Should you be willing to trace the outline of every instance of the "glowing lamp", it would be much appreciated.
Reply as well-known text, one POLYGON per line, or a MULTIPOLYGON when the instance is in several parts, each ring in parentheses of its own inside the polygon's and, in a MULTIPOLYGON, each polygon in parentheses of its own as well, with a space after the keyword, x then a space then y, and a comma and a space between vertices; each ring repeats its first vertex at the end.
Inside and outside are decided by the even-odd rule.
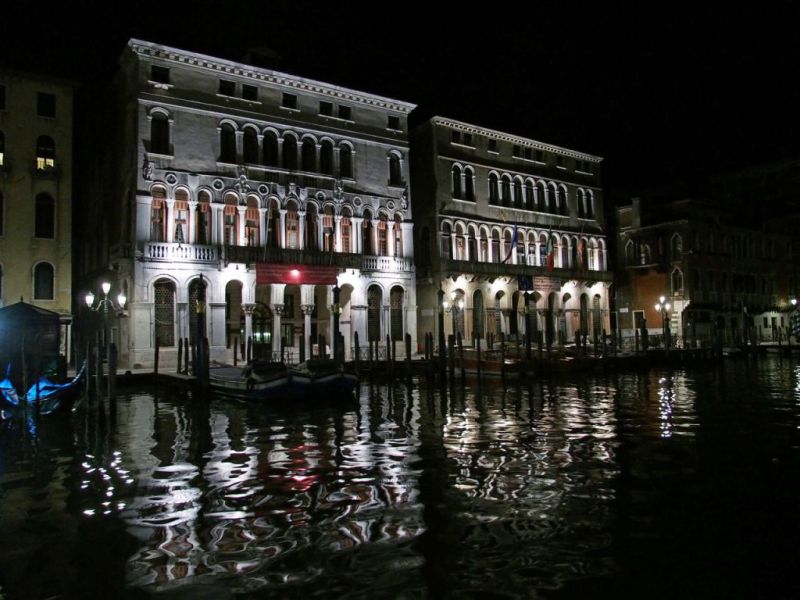
POLYGON ((108 295, 109 291, 110 291, 111 285, 109 282, 104 282, 101 284, 101 288, 104 294, 104 295, 108 295))
POLYGON ((117 297, 118 304, 120 308, 120 309, 124 309, 127 300, 126 296, 122 293, 120 293, 117 297))
POLYGON ((290 272, 290 274, 293 278, 297 279, 300 275, 300 271, 297 269, 292 269, 290 272))
POLYGON ((85 297, 85 301, 87 306, 91 308, 93 305, 95 299, 95 295, 91 292, 88 292, 85 297))

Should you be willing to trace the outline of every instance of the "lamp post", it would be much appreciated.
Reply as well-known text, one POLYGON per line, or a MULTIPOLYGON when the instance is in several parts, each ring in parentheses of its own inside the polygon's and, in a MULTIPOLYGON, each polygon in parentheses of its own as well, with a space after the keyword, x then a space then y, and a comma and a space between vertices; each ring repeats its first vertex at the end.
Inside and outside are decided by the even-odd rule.
MULTIPOLYGON (((108 282, 101 283, 102 296, 95 306, 96 295, 90 291, 85 295, 85 301, 88 309, 94 312, 102 311, 103 317, 103 341, 105 348, 106 360, 111 370, 111 345, 109 340, 108 323, 108 316, 109 308, 115 312, 119 312, 123 311, 127 300, 126 296, 120 292, 117 296, 117 304, 107 297, 112 285, 108 282)), ((108 384, 108 391, 110 397, 112 394, 112 384, 111 377, 109 377, 108 384)), ((98 375, 102 376, 101 369, 101 365, 98 365, 98 375)))
POLYGON ((663 337, 665 350, 668 352, 670 345, 670 333, 668 320, 668 316, 671 306, 664 296, 661 296, 658 303, 655 306, 655 310, 661 314, 662 320, 662 335, 663 337))
POLYGON ((458 319, 459 311, 463 311, 465 304, 463 299, 457 301, 454 296, 452 304, 451 304, 444 300, 443 304, 444 310, 452 315, 452 321, 453 335, 456 336, 459 330, 458 325, 458 319))
POLYGON ((446 358, 444 324, 444 313, 445 309, 444 296, 444 291, 440 288, 437 292, 438 322, 438 335, 439 357, 439 364, 440 370, 444 371, 446 360, 446 358))

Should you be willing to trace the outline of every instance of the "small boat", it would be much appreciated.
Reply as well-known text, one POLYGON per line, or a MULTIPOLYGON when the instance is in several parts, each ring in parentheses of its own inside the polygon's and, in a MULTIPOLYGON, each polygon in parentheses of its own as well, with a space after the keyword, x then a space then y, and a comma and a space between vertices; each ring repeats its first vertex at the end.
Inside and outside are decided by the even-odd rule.
POLYGON ((463 365, 462 359, 458 350, 455 351, 454 362, 454 369, 458 371, 463 368, 466 375, 477 375, 479 371, 481 376, 498 377, 513 379, 520 378, 522 371, 522 362, 513 358, 503 357, 501 353, 497 351, 485 351, 481 352, 479 364, 477 351, 464 349, 463 354, 463 365))
POLYGON ((84 388, 86 367, 86 362, 84 362, 74 377, 68 382, 61 384, 57 384, 45 377, 40 377, 37 382, 33 384, 22 399, 9 378, 10 366, 7 370, 6 377, 0 384, 0 392, 3 402, 3 408, 7 410, 19 410, 26 404, 41 415, 48 415, 69 412, 84 388))
POLYGON ((335 359, 310 359, 290 369, 291 379, 289 388, 290 396, 301 399, 309 399, 319 394, 337 397, 352 394, 358 383, 358 378, 354 373, 345 371, 335 359))
POLYGON ((212 390, 222 395, 250 401, 262 401, 280 398, 286 396, 290 379, 289 371, 283 362, 275 362, 255 361, 243 367, 224 366, 209 369, 209 385, 212 390))

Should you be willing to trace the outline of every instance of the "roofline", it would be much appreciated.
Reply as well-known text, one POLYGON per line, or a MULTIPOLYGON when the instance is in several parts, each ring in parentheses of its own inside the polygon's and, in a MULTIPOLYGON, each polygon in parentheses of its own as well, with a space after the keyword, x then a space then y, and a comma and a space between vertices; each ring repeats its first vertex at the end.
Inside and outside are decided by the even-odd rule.
POLYGON ((126 47, 138 55, 155 57, 164 60, 216 70, 229 75, 234 75, 272 83, 288 88, 303 90, 391 110, 407 114, 416 108, 416 104, 364 92, 281 72, 223 59, 142 40, 131 38, 126 47))
POLYGON ((563 154, 581 160, 585 160, 596 163, 600 163, 604 158, 598 156, 580 152, 562 147, 519 136, 498 131, 466 123, 445 117, 439 116, 435 116, 430 119, 431 123, 435 125, 442 125, 468 132, 508 142, 517 143, 532 146, 538 149, 563 154))

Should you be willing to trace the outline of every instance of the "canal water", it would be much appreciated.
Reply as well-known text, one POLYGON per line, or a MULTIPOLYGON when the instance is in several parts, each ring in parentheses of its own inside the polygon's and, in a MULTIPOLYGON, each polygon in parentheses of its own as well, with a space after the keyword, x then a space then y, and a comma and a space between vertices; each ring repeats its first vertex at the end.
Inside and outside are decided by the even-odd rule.
POLYGON ((84 410, 62 421, 6 422, 0 432, 0 597, 5 598, 628 598, 800 598, 798 538, 800 534, 800 364, 778 357, 735 361, 695 370, 656 370, 506 385, 491 382, 433 386, 426 381, 362 384, 358 398, 342 406, 319 399, 302 406, 264 408, 217 400, 203 402, 186 393, 147 388, 126 390, 113 406, 84 410))

